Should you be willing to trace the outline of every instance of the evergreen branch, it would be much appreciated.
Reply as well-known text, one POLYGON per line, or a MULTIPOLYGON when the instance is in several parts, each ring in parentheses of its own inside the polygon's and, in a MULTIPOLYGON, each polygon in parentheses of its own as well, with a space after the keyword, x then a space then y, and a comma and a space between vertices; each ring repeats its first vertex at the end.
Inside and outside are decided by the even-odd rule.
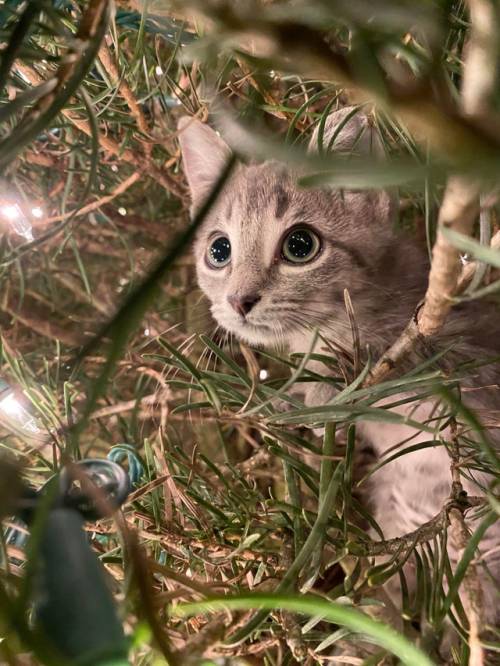
MULTIPOLYGON (((157 166, 152 159, 129 148, 122 148, 118 142, 110 136, 99 132, 99 147, 113 157, 134 167, 144 176, 151 177, 169 192, 182 199, 186 198, 186 192, 184 188, 176 179, 163 169, 157 166)), ((87 120, 80 118, 72 109, 62 109, 61 113, 80 131, 91 138, 92 132, 90 124, 87 120)), ((19 62, 15 66, 33 85, 42 83, 43 79, 33 68, 19 62)))
POLYGON ((101 41, 107 28, 110 10, 110 0, 91 0, 82 17, 76 37, 71 43, 69 51, 55 74, 57 85, 48 89, 46 94, 40 97, 35 104, 25 115, 19 124, 14 134, 0 142, 0 168, 4 168, 13 161, 21 149, 38 135, 62 109, 77 89, 91 66, 101 41))
MULTIPOLYGON (((402 334, 383 355, 371 372, 366 382, 367 387, 379 382, 391 373, 399 362, 406 357, 420 340, 424 341, 440 331, 453 305, 453 299, 457 293, 461 274, 459 251, 442 233, 442 229, 449 229, 468 235, 472 233, 473 225, 479 212, 479 197, 482 185, 480 181, 456 175, 449 178, 445 191, 439 214, 437 235, 432 254, 432 261, 427 291, 423 302, 402 334)), ((489 34, 490 27, 485 28, 484 6, 490 3, 486 0, 484 2, 472 3, 474 7, 473 18, 480 21, 480 27, 473 30, 471 40, 463 69, 462 105, 467 116, 474 112, 484 112, 484 105, 490 98, 496 77, 485 75, 477 71, 479 66, 496 72, 496 48, 492 49, 490 39, 483 39, 483 29, 489 34), (482 83, 477 84, 478 78, 482 83)))
POLYGON ((152 145, 149 138, 150 136, 148 125, 142 110, 137 101, 132 90, 124 77, 120 75, 114 59, 107 44, 103 43, 99 52, 99 58, 115 85, 117 85, 122 96, 125 100, 130 110, 136 121, 139 130, 148 140, 143 141, 143 146, 146 157, 151 159, 151 153, 152 145))
MULTIPOLYGON (((202 4, 197 0, 191 0, 192 5, 219 23, 226 30, 247 39, 248 51, 254 56, 260 45, 264 57, 270 59, 285 71, 291 70, 312 78, 321 78, 357 90, 363 99, 376 101, 396 114, 419 136, 427 141, 431 148, 456 165, 469 164, 478 153, 484 159, 496 160, 500 149, 500 125, 499 121, 486 126, 479 120, 464 113, 460 105, 455 103, 442 84, 439 70, 433 73, 429 68, 425 77, 420 78, 406 70, 404 82, 396 81, 384 71, 380 71, 378 76, 363 76, 363 68, 358 65, 353 67, 350 57, 334 40, 327 41, 321 31, 293 20, 274 21, 262 11, 256 11, 250 6, 246 9, 226 3, 211 2, 202 4), (264 39, 255 45, 255 35, 260 35, 264 39)), ((478 60, 474 57, 470 66, 475 67, 478 60)))

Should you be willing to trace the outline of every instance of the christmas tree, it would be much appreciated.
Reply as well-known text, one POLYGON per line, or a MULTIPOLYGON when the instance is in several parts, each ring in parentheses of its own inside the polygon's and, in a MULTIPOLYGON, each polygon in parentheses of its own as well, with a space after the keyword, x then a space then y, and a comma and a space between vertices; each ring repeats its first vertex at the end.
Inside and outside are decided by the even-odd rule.
MULTIPOLYGON (((43 521, 43 505, 29 529, 12 517, 20 480, 37 489, 67 464, 89 458, 109 458, 125 466, 133 489, 119 512, 88 524, 87 538, 104 567, 129 643, 132 664, 383 664, 394 654, 405 664, 445 663, 440 647, 450 628, 454 638, 447 664, 498 664, 498 629, 486 627, 477 590, 480 532, 495 521, 500 506, 495 481, 475 503, 462 493, 461 476, 484 470, 498 479, 499 459, 478 416, 461 403, 461 390, 471 372, 496 360, 482 357, 458 365, 436 353, 417 365, 406 362, 421 343, 430 345, 445 324, 451 308, 474 299, 496 302, 500 264, 496 184, 500 153, 498 74, 499 10, 491 0, 413 3, 405 0, 199 2, 80 0, 5 0, 0 6, 0 133, 1 425, 0 510, 3 521, 0 579, 0 652, 2 664, 58 663, 30 619, 43 521), (432 260, 427 294, 397 341, 378 359, 354 343, 354 357, 310 350, 335 372, 340 399, 317 408, 305 407, 288 392, 297 381, 332 381, 307 370, 307 358, 250 348, 218 330, 196 281, 191 242, 224 183, 220 180, 203 208, 191 216, 189 192, 182 169, 177 124, 183 116, 210 122, 225 132, 239 160, 278 159, 300 167, 303 187, 399 188, 401 227, 425 240, 432 260), (450 463, 450 500, 438 514, 401 539, 386 540, 356 494, 365 478, 353 466, 357 423, 365 417, 389 422, 392 414, 377 405, 403 395, 409 404, 426 394, 441 399, 440 419, 457 434, 446 446, 450 463), (305 147, 314 127, 322 134, 329 113, 348 104, 367 112, 379 131, 388 157, 384 162, 308 154, 305 147), (384 597, 384 583, 392 577, 402 581, 402 613, 384 597), (417 598, 408 595, 403 566, 411 556, 417 563, 417 598), (452 568, 444 544, 455 538, 462 559, 452 568), (463 515, 477 512, 480 526, 472 536, 463 515)), ((345 303, 356 343, 356 313, 347 294, 345 303)), ((410 441, 391 454, 394 458, 411 453, 410 441)))

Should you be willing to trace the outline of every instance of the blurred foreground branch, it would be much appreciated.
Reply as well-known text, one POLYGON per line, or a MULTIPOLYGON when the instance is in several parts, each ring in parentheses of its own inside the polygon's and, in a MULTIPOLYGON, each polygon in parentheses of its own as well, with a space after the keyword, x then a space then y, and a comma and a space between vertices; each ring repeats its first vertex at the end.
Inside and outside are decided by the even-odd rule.
MULTIPOLYGON (((479 198, 484 182, 460 175, 451 175, 448 181, 439 213, 437 235, 433 250, 429 282, 423 305, 416 313, 398 340, 384 354, 370 373, 365 385, 372 385, 385 379, 400 361, 414 348, 418 340, 429 338, 441 330, 453 305, 453 297, 457 294, 461 272, 460 252, 442 233, 442 229, 451 229, 470 236, 479 211, 479 198)), ((492 42, 497 36, 494 10, 488 0, 472 0, 470 4, 472 25, 470 38, 463 69, 463 81, 461 95, 461 105, 466 116, 481 119, 486 113, 496 80, 498 48, 492 42)))
MULTIPOLYGON (((394 57, 384 69, 385 56, 370 52, 369 75, 364 74, 363 69, 333 38, 327 40, 324 33, 307 21, 301 22, 296 13, 279 15, 279 20, 272 12, 267 16, 264 10, 249 3, 246 8, 228 3, 210 2, 202 4, 196 0, 192 0, 191 5, 219 23, 222 28, 242 40, 243 48, 252 56, 261 55, 286 71, 291 70, 313 79, 322 79, 335 82, 357 92, 357 96, 369 101, 375 100, 380 106, 396 114, 423 140, 428 142, 432 150, 442 155, 454 165, 470 169, 472 164, 480 170, 477 156, 481 155, 483 166, 494 163, 500 150, 500 116, 490 111, 486 124, 483 113, 476 115, 477 108, 484 110, 484 103, 496 79, 496 74, 484 74, 484 69, 495 72, 493 41, 497 34, 496 16, 493 9, 488 15, 493 22, 485 29, 486 10, 478 5, 489 5, 488 1, 470 3, 475 7, 471 18, 475 23, 471 32, 471 44, 464 68, 464 79, 466 83, 466 104, 453 98, 443 81, 438 62, 430 63, 423 75, 413 74, 410 68, 405 68, 402 76, 394 76, 393 70, 399 64, 394 57)), ((435 20, 439 21, 442 17, 436 15, 435 20)))

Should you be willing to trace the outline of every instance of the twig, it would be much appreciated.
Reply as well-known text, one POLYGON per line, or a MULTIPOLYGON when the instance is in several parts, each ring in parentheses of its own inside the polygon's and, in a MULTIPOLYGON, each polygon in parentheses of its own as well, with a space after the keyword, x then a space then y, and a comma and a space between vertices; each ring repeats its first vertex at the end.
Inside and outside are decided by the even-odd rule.
POLYGON ((91 420, 94 420, 119 414, 136 409, 139 407, 147 405, 156 405, 163 399, 168 399, 170 396, 170 392, 168 389, 165 391, 156 392, 138 399, 135 399, 118 403, 96 410, 91 416, 91 420), (165 395, 162 396, 163 392, 165 395))
MULTIPOLYGON (((132 165, 144 176, 148 176, 154 179, 168 191, 172 192, 176 196, 183 199, 186 197, 186 192, 183 186, 169 174, 159 167, 149 158, 135 152, 128 148, 123 148, 113 139, 106 135, 99 133, 99 144, 104 151, 122 161, 132 165)), ((84 119, 78 117, 76 113, 70 109, 63 109, 61 112, 74 126, 88 136, 92 136, 92 131, 89 122, 84 119)), ((17 69, 29 80, 32 85, 37 85, 43 81, 42 77, 33 69, 22 63, 18 62, 16 64, 17 69)))
POLYGON ((134 184, 140 180, 142 174, 140 172, 136 171, 114 189, 111 193, 96 200, 79 209, 77 212, 71 211, 64 214, 45 218, 37 222, 37 227, 48 225, 57 222, 62 221, 70 217, 80 217, 92 212, 109 203, 115 198, 119 196, 129 189, 134 184))
MULTIPOLYGON (((410 353, 420 338, 424 341, 437 333, 442 327, 453 304, 453 298, 464 281, 460 277, 459 251, 441 234, 444 228, 452 229, 467 235, 471 234, 474 222, 479 212, 479 197, 481 186, 480 182, 468 180, 463 176, 457 175, 449 177, 439 215, 437 236, 433 251, 433 257, 428 287, 423 304, 398 340, 385 352, 368 377, 364 385, 369 386, 384 380, 398 363, 410 353)), ((489 0, 470 0, 472 27, 464 65, 461 104, 464 114, 468 117, 484 113, 490 99, 496 79, 496 57, 498 49, 494 18, 494 9, 489 0), (489 70, 483 73, 477 69, 489 70), (490 20, 493 25, 487 25, 490 20)))
MULTIPOLYGON (((457 294, 461 294, 467 287, 471 281, 474 276, 478 263, 475 261, 471 261, 465 265, 460 276, 457 287, 457 294)), ((490 243, 491 248, 496 250, 500 250, 500 231, 497 231, 493 236, 490 243)))
MULTIPOLYGON (((483 595, 476 563, 472 561, 468 566, 463 579, 464 594, 460 597, 469 623, 469 647, 470 651, 469 666, 484 666, 483 650, 479 636, 483 623, 482 617, 483 595)), ((466 525, 463 513, 459 508, 455 507, 449 511, 450 529, 452 541, 456 549, 459 562, 470 540, 470 533, 466 525)))
MULTIPOLYGON (((170 551, 181 559, 185 558, 186 550, 199 550, 214 564, 222 563, 226 564, 234 559, 249 562, 263 562, 277 573, 286 570, 277 553, 262 553, 248 549, 238 550, 238 543, 233 547, 209 539, 203 540, 199 539, 195 533, 177 531, 160 525, 154 532, 146 529, 139 531, 139 535, 145 536, 150 540, 159 542, 165 549, 170 551)), ((150 517, 135 510, 133 519, 144 521, 145 525, 152 524, 150 517)), ((167 474, 151 483, 150 489, 162 484, 166 480, 167 474)), ((145 493, 138 493, 143 489, 138 489, 132 497, 133 501, 145 493)), ((132 518, 127 515, 127 521, 131 526, 135 525, 132 518)))
POLYGON ((68 52, 65 56, 62 64, 55 74, 57 81, 57 85, 46 95, 40 98, 34 106, 29 112, 29 116, 34 116, 39 114, 50 107, 57 98, 61 90, 71 77, 80 59, 82 50, 85 48, 86 43, 96 35, 99 25, 105 18, 105 14, 110 0, 90 0, 87 8, 83 16, 77 32, 69 47, 68 52))
POLYGON ((495 88, 498 68, 494 66, 498 58, 499 48, 497 14, 498 10, 495 0, 468 0, 471 25, 465 56, 467 64, 463 71, 462 88, 462 106, 465 113, 478 119, 490 120, 492 95, 495 88))
POLYGON ((459 503, 455 500, 451 499, 438 514, 415 530, 402 536, 382 541, 373 541, 366 543, 351 543, 347 544, 348 549, 354 554, 364 556, 396 555, 409 548, 413 548, 417 545, 427 542, 433 539, 443 531, 449 523, 449 515, 452 509, 458 507, 458 503, 466 509, 485 504, 485 499, 478 497, 468 497, 462 499, 459 503))
POLYGON ((433 250, 433 256, 431 270, 429 276, 429 284, 425 298, 424 305, 418 317, 418 323, 419 333, 425 337, 432 336, 440 330, 453 304, 453 297, 456 292, 461 268, 459 259, 460 255, 459 250, 448 241, 441 232, 443 228, 452 229, 466 235, 470 235, 475 220, 479 212, 479 196, 480 188, 478 183, 471 182, 460 176, 451 176, 448 182, 439 214, 437 238, 433 250))
POLYGON ((207 649, 211 648, 222 640, 224 636, 228 622, 226 614, 219 613, 213 618, 199 631, 186 642, 182 649, 176 654, 180 664, 193 665, 200 663, 200 659, 205 653, 207 649))
MULTIPOLYGON (((467 497, 465 496, 460 476, 460 467, 461 459, 457 423, 453 418, 450 427, 452 438, 448 450, 451 460, 452 492, 452 499, 458 500, 457 504, 450 509, 449 514, 451 540, 457 552, 457 562, 461 559, 470 538, 470 533, 467 527, 463 511, 467 508, 467 497)), ((483 666, 483 650, 479 637, 480 632, 483 625, 482 610, 483 594, 476 562, 472 561, 469 565, 463 579, 463 593, 461 596, 463 607, 469 623, 469 647, 470 651, 469 666, 483 666)))
MULTIPOLYGON (((433 252, 433 263, 429 278, 429 285, 424 302, 419 305, 405 330, 377 362, 365 381, 363 386, 371 386, 386 379, 404 358, 414 349, 418 342, 425 343, 426 338, 430 338, 441 329, 454 302, 453 297, 463 292, 470 282, 478 265, 473 261, 460 270, 459 253, 439 232, 433 252)), ((449 208, 445 213, 456 213, 455 220, 447 219, 443 213, 439 214, 442 226, 465 232, 474 221, 473 212, 478 212, 478 197, 473 202, 472 197, 477 192, 476 185, 467 185, 464 181, 464 187, 460 191, 460 184, 455 183, 454 196, 448 188, 449 208)), ((500 231, 493 236, 490 246, 494 249, 500 249, 500 231)))
POLYGON ((65 273, 53 272, 53 278, 60 283, 63 287, 69 291, 78 299, 85 303, 88 303, 104 316, 110 316, 112 312, 112 307, 103 302, 96 297, 95 294, 91 294, 80 287, 76 279, 70 273, 65 273))
MULTIPOLYGON (((120 76, 116 63, 106 43, 103 43, 98 54, 100 60, 115 85, 117 85, 122 96, 125 100, 130 110, 136 121, 139 130, 147 137, 149 137, 149 130, 147 122, 142 110, 137 101, 131 88, 126 80, 120 76)), ((149 159, 151 155, 152 144, 146 141, 142 141, 145 153, 149 159)))

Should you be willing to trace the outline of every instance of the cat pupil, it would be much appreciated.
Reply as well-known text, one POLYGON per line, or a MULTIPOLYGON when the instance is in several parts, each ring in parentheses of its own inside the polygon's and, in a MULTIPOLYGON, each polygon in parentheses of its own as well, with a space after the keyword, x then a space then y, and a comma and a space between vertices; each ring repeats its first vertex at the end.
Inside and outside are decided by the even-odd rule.
POLYGON ((289 234, 284 242, 282 252, 283 258, 291 262, 300 263, 304 263, 312 259, 318 252, 320 248, 320 241, 316 235, 306 229, 296 229, 289 234))
POLYGON ((225 264, 229 261, 231 254, 231 245, 229 240, 227 237, 221 236, 213 241, 209 249, 209 257, 210 261, 213 265, 220 266, 225 264))
POLYGON ((304 231, 298 231, 290 234, 288 241, 288 249, 292 255, 298 258, 304 258, 309 255, 313 248, 313 240, 310 234, 304 231))

